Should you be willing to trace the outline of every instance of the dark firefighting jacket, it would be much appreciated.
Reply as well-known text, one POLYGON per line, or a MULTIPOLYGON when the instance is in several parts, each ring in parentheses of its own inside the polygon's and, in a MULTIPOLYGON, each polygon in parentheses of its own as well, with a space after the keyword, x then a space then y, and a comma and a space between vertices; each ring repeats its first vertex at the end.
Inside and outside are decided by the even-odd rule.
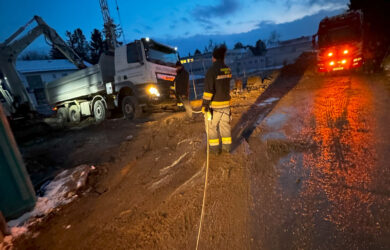
POLYGON ((226 66, 223 62, 218 60, 210 67, 206 74, 204 90, 202 107, 204 107, 207 109, 210 107, 214 109, 217 108, 223 108, 230 107, 230 80, 232 76, 230 68, 226 66))
POLYGON ((189 87, 189 74, 183 67, 177 74, 175 78, 175 91, 177 95, 183 96, 183 95, 187 97, 188 99, 189 87))

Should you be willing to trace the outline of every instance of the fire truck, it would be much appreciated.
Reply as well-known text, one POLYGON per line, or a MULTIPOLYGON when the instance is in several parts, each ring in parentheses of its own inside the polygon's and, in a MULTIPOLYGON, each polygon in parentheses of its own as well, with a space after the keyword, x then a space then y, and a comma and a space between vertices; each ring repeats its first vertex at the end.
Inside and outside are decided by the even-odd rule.
POLYGON ((332 17, 326 17, 320 22, 318 31, 316 35, 318 39, 317 66, 319 72, 331 72, 348 70, 360 68, 363 64, 365 59, 364 53, 363 24, 363 14, 359 11, 352 11, 332 17))

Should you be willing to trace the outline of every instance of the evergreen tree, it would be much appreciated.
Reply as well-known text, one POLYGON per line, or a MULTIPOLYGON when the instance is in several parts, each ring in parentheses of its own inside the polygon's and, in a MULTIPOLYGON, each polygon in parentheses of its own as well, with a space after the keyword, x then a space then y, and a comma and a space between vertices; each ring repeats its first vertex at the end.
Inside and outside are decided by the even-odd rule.
POLYGON ((234 49, 240 49, 244 48, 243 44, 240 42, 238 42, 234 45, 234 49))
MULTIPOLYGON (((123 35, 122 31, 123 32, 122 28, 118 25, 114 24, 116 23, 111 23, 111 28, 108 29, 113 29, 115 32, 116 40, 116 44, 120 46, 121 45, 124 43, 117 40, 123 35)), ((112 39, 111 36, 111 34, 107 33, 108 31, 109 30, 105 28, 103 31, 105 39, 103 40, 104 46, 104 51, 108 51, 110 48, 110 44, 108 38, 112 39)))
POLYGON ((28 61, 29 60, 45 60, 49 59, 49 56, 44 52, 34 51, 34 50, 32 51, 28 51, 24 53, 21 55, 21 59, 24 60, 28 61))
POLYGON ((195 56, 200 55, 201 55, 201 51, 198 49, 196 49, 194 53, 195 56))
POLYGON ((79 56, 81 58, 84 60, 88 60, 89 48, 88 43, 81 29, 79 28, 78 28, 71 34, 70 43, 71 44, 69 44, 79 56))
POLYGON ((70 31, 66 31, 66 34, 65 34, 67 38, 67 42, 69 47, 73 49, 75 49, 75 42, 71 32, 70 31))
POLYGON ((256 43, 255 47, 252 46, 248 46, 248 48, 250 48, 253 54, 257 56, 263 56, 266 52, 267 48, 266 50, 266 45, 260 38, 256 43))
POLYGON ((266 51, 266 44, 260 39, 256 42, 256 46, 255 47, 259 55, 264 55, 266 51))
POLYGON ((50 57, 50 59, 66 59, 66 58, 53 44, 49 53, 50 57))
POLYGON ((99 59, 101 54, 105 51, 106 46, 103 40, 102 34, 98 29, 94 29, 91 35, 91 39, 89 47, 90 49, 90 61, 92 64, 96 64, 97 63, 99 59))

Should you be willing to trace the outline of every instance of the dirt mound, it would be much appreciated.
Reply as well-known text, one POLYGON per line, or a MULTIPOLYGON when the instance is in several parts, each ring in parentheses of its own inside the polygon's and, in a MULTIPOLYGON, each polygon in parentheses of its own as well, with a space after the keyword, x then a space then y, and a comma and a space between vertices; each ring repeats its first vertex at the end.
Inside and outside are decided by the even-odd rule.
POLYGON ((289 77, 293 76, 302 75, 308 70, 314 72, 315 72, 316 64, 316 53, 310 52, 303 52, 293 64, 290 64, 283 67, 281 71, 281 76, 289 77))

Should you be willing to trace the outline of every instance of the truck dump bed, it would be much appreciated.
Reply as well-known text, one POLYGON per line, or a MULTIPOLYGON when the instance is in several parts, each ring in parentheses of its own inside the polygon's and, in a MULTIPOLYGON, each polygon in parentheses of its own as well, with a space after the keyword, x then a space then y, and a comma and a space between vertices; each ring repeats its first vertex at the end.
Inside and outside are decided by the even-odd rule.
POLYGON ((109 82, 114 80, 115 69, 114 68, 114 60, 113 56, 107 55, 102 55, 98 64, 92 66, 82 70, 77 71, 64 77, 48 83, 45 88, 46 97, 50 105, 54 105, 62 102, 85 98, 101 92, 105 91, 105 83, 109 82))

